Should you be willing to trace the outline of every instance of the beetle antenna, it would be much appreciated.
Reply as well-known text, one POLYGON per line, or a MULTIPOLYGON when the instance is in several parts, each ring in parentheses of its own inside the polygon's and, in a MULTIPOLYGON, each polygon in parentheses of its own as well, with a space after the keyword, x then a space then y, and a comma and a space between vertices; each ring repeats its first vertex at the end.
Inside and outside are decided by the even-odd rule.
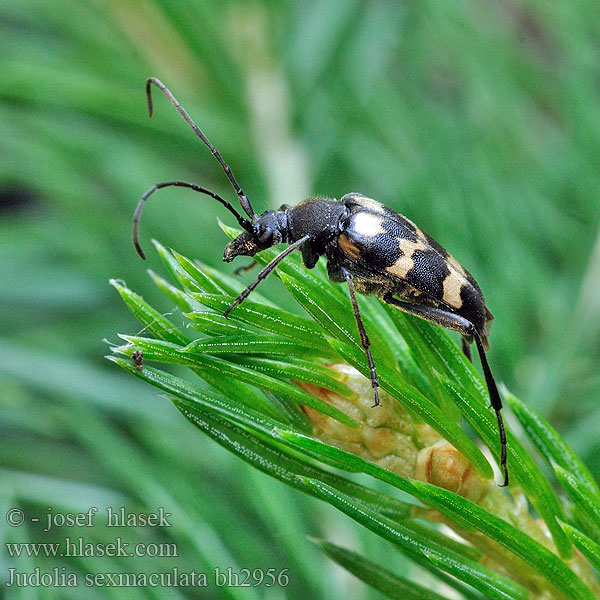
POLYGON ((171 186, 188 188, 211 197, 218 201, 234 215, 242 228, 248 232, 252 233, 252 227, 250 221, 239 214, 230 203, 214 192, 195 184, 178 181, 171 181, 156 184, 149 189, 140 199, 135 211, 133 219, 133 242, 136 250, 142 259, 146 258, 142 250, 139 242, 138 225, 145 202, 153 193, 162 188, 171 186))
POLYGON ((225 162, 218 151, 194 122, 185 110, 165 85, 158 78, 152 77, 147 79, 146 86, 146 91, 148 104, 149 116, 152 117, 153 111, 153 106, 151 92, 151 85, 153 84, 160 89, 165 96, 175 107, 180 114, 190 126, 195 133, 210 150, 223 169, 237 194, 241 207, 251 220, 254 218, 254 212, 249 199, 244 193, 234 176, 230 168, 225 162))

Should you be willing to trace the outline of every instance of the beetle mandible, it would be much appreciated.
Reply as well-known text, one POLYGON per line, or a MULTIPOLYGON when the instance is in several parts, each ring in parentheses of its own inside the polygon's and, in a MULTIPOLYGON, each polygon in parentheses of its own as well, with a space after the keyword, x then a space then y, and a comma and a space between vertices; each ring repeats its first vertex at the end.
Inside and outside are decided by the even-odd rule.
POLYGON ((278 211, 268 210, 257 217, 249 200, 220 154, 164 84, 156 78, 148 78, 146 87, 149 115, 153 113, 151 85, 158 87, 215 157, 225 172, 238 197, 246 218, 218 194, 198 185, 179 181, 162 182, 151 187, 140 199, 133 218, 133 241, 139 256, 146 258, 139 244, 138 224, 145 201, 158 189, 171 186, 184 187, 209 196, 221 203, 233 214, 244 231, 226 246, 223 261, 230 262, 237 256, 253 256, 262 250, 284 243, 290 244, 259 272, 257 277, 235 300, 225 312, 225 317, 250 294, 286 256, 299 248, 305 266, 311 270, 322 255, 326 256, 328 277, 334 282, 347 284, 362 346, 368 362, 376 407, 379 403, 377 371, 370 350, 370 342, 359 311, 356 293, 376 295, 383 301, 403 311, 462 334, 462 350, 470 361, 470 345, 474 340, 479 354, 491 402, 497 418, 501 448, 500 464, 504 474, 504 486, 508 485, 506 433, 501 413, 502 402, 486 356, 490 323, 493 317, 475 280, 443 247, 408 219, 376 201, 357 193, 346 194, 340 200, 316 197, 307 199, 294 206, 282 205, 278 211))

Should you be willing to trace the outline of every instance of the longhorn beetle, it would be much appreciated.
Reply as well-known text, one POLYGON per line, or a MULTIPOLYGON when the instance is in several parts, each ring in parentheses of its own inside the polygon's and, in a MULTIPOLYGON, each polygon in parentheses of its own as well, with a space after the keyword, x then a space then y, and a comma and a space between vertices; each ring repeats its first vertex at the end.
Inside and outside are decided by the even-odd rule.
POLYGON ((223 169, 235 191, 246 217, 239 214, 232 205, 216 193, 198 185, 179 181, 162 182, 151 187, 140 199, 133 218, 133 241, 139 256, 146 258, 139 244, 138 224, 145 201, 158 189, 171 186, 184 187, 212 197, 233 214, 244 231, 226 246, 223 261, 230 262, 237 256, 253 256, 262 250, 284 243, 290 244, 269 263, 225 311, 225 317, 238 305, 293 251, 300 249, 305 267, 312 269, 322 254, 326 257, 328 275, 332 282, 347 284, 360 339, 368 362, 376 406, 379 405, 378 379, 370 348, 370 342, 359 311, 356 293, 375 294, 383 301, 403 311, 461 334, 463 352, 470 361, 470 345, 474 340, 479 354, 492 406, 496 414, 501 445, 500 464, 504 474, 504 486, 508 485, 506 433, 501 413, 502 402, 485 353, 488 348, 488 327, 493 317, 475 280, 443 247, 408 219, 380 203, 357 193, 348 193, 339 200, 319 197, 310 198, 294 206, 282 205, 278 211, 269 210, 257 216, 249 200, 219 153, 164 84, 156 78, 150 78, 145 82, 149 116, 153 114, 151 85, 158 87, 211 152, 223 169))

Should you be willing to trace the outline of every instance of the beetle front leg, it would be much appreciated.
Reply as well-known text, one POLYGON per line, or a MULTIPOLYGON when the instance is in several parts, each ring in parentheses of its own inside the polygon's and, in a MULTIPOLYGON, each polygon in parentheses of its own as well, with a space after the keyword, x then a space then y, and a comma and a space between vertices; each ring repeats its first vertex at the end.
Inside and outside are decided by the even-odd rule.
POLYGON ((254 269, 259 263, 254 260, 252 262, 246 265, 238 267, 233 271, 234 275, 238 276, 242 274, 250 271, 254 269))
POLYGON ((495 410, 498 424, 501 447, 500 465, 504 473, 504 481, 503 486, 507 486, 509 481, 508 472, 506 464, 507 458, 507 449, 506 434, 503 419, 501 414, 502 404, 501 398, 491 371, 481 339, 473 323, 458 315, 433 307, 413 304, 396 299, 392 294, 388 293, 382 297, 385 302, 405 312, 419 317, 425 320, 457 332, 467 338, 474 339, 476 343, 482 366, 490 398, 492 408, 495 410))
POLYGON ((226 310, 223 315, 226 319, 229 314, 236 306, 241 304, 263 279, 265 279, 276 267, 281 261, 305 242, 309 239, 309 235, 306 235, 301 238, 287 247, 287 248, 278 255, 259 272, 256 279, 242 292, 226 310))
POLYGON ((378 391, 379 384, 375 366, 370 349, 370 342, 363 323, 360 313, 351 274, 346 268, 340 267, 339 271, 344 277, 348 285, 351 300, 356 321, 362 345, 366 355, 370 370, 371 382, 375 398, 375 404, 372 406, 378 406, 380 402, 378 391))
POLYGON ((315 252, 313 246, 309 243, 305 243, 301 249, 302 259, 304 264, 307 269, 311 269, 314 268, 319 258, 319 253, 315 252))

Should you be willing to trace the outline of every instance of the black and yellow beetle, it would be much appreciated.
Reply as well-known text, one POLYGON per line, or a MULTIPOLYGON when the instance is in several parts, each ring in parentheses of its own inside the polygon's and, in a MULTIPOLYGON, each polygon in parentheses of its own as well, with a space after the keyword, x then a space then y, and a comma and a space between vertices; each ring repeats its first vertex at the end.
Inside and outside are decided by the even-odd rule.
POLYGON ((253 256, 262 250, 284 243, 290 244, 259 273, 256 279, 245 289, 225 312, 225 317, 249 295, 264 278, 288 255, 296 249, 301 251, 304 265, 311 270, 323 254, 326 258, 328 274, 332 282, 347 282, 357 326, 370 369, 375 405, 379 404, 377 373, 369 347, 369 339, 360 314, 355 292, 377 295, 381 300, 401 310, 462 334, 464 354, 470 359, 470 343, 476 342, 493 409, 496 413, 501 444, 501 467, 504 473, 504 486, 508 485, 506 437, 501 411, 502 402, 485 354, 488 344, 488 326, 493 317, 486 305, 481 290, 471 275, 439 244, 408 219, 380 203, 357 193, 348 193, 339 200, 318 197, 308 199, 294 206, 283 205, 278 211, 269 210, 257 216, 229 167, 218 152, 162 82, 151 77, 146 84, 149 112, 152 117, 151 85, 157 86, 211 151, 223 169, 236 192, 241 206, 248 219, 239 214, 230 203, 217 194, 198 185, 179 181, 172 181, 156 184, 143 195, 134 214, 133 237, 135 247, 141 257, 145 257, 138 240, 138 223, 145 201, 158 189, 171 186, 185 187, 207 195, 223 204, 236 218, 244 232, 228 244, 224 253, 224 261, 230 262, 237 256, 253 256))

